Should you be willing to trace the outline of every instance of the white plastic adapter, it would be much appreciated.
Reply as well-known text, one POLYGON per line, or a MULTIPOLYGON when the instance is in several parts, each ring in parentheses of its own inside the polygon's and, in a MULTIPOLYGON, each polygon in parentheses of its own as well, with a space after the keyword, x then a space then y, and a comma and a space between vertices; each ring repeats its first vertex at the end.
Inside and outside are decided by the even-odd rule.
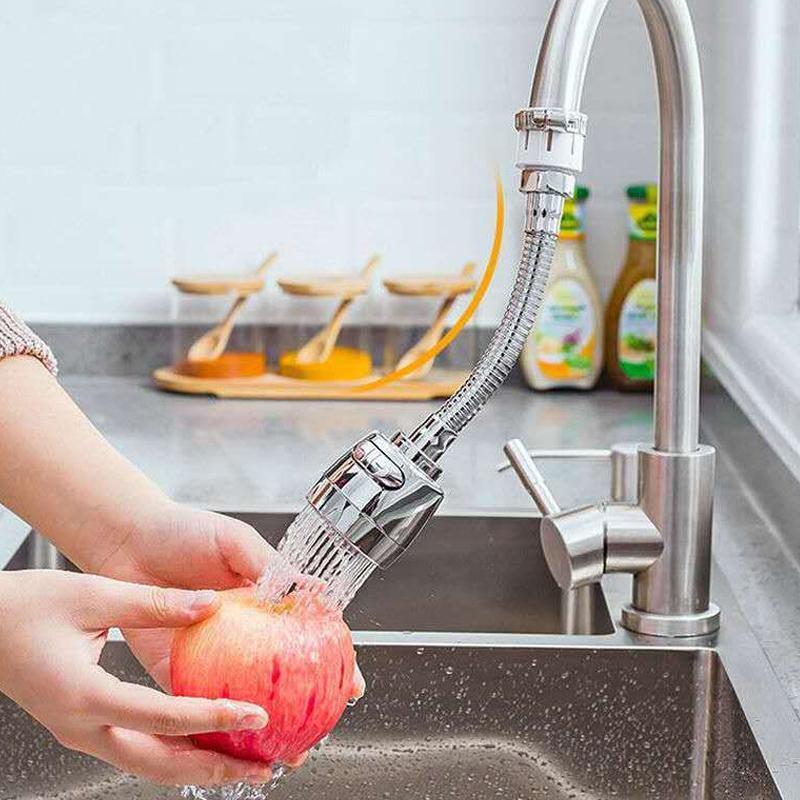
POLYGON ((564 171, 574 175, 580 173, 583 168, 584 138, 583 134, 551 129, 543 130, 523 130, 519 132, 516 166, 520 169, 549 170, 564 171))

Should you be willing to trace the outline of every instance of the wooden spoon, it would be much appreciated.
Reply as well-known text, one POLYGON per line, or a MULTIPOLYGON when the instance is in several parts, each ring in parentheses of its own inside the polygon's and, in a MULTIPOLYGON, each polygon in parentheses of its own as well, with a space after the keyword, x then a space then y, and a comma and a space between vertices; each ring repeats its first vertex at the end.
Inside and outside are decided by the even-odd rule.
MULTIPOLYGON (((236 320, 241 309, 251 293, 250 291, 243 291, 237 295, 222 321, 195 341, 189 349, 187 356, 188 361, 192 362, 211 361, 220 357, 226 348, 236 320)), ((254 273, 252 277, 263 282, 263 276, 275 257, 276 253, 270 253, 254 273)))
MULTIPOLYGON (((449 313, 458 297, 458 292, 446 297, 442 302, 429 328, 416 344, 409 349, 399 360, 395 369, 401 369, 407 366, 426 353, 437 344, 443 334, 449 313)), ((435 359, 431 359, 406 378, 419 379, 428 374, 432 368, 435 359)), ((468 278, 473 274, 475 264, 469 263, 462 268, 461 275, 468 278)))
MULTIPOLYGON (((295 362, 299 364, 321 363, 327 361, 333 350, 339 335, 346 313, 356 297, 348 296, 341 300, 327 325, 297 351, 295 362)), ((362 279, 368 279, 380 261, 380 256, 373 255, 359 274, 362 279)))

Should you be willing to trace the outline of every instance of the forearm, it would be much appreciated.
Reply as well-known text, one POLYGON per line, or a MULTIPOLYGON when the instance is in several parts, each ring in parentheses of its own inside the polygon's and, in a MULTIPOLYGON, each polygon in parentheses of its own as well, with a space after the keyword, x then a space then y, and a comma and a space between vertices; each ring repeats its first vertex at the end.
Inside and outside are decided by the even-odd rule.
POLYGON ((0 501, 56 544, 63 553, 84 569, 95 570, 110 555, 116 551, 133 525, 138 510, 170 504, 168 498, 149 480, 107 443, 39 360, 28 355, 0 359, 0 501))

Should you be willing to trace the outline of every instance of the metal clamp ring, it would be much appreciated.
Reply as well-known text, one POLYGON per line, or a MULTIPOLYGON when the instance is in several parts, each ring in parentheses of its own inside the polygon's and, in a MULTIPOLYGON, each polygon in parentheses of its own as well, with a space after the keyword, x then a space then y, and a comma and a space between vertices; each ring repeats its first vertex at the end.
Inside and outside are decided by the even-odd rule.
POLYGON ((515 128, 519 131, 531 131, 535 130, 542 131, 551 130, 581 135, 585 137, 587 130, 587 116, 581 112, 564 110, 559 108, 525 108, 518 111, 515 115, 515 128))

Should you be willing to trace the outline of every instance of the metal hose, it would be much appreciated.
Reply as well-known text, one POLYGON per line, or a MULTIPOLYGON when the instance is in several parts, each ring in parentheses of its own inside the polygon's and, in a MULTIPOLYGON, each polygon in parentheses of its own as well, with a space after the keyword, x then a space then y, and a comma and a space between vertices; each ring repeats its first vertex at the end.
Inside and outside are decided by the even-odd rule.
POLYGON ((557 239, 560 207, 558 213, 547 220, 544 230, 525 230, 515 283, 505 313, 488 346, 481 356, 467 379, 457 392, 415 429, 409 438, 425 456, 435 462, 440 458, 452 442, 483 407, 497 388, 505 381, 516 362, 537 317, 547 285, 557 239))

